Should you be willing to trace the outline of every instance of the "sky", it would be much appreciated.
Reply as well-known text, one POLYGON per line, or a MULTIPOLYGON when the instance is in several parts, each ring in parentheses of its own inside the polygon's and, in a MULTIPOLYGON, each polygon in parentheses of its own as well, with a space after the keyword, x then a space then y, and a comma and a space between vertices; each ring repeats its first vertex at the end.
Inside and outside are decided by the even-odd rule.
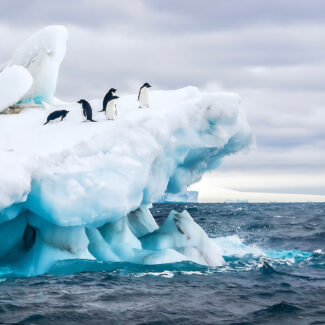
POLYGON ((256 146, 246 153, 226 158, 218 170, 210 173, 194 188, 206 193, 211 198, 217 197, 220 187, 235 191, 289 194, 325 195, 325 1, 273 0, 122 0, 118 1, 102 0, 58 0, 54 1, 32 0, 1 0, 0 21, 1 48, 0 55, 0 64, 9 60, 15 50, 30 34, 47 25, 62 24, 68 28, 69 38, 67 53, 61 68, 56 96, 63 99, 101 98, 110 87, 116 87, 120 94, 137 92, 140 85, 145 81, 150 82, 154 89, 175 89, 190 85, 199 87, 203 91, 222 91, 238 93, 242 99, 242 105, 256 137, 256 146))

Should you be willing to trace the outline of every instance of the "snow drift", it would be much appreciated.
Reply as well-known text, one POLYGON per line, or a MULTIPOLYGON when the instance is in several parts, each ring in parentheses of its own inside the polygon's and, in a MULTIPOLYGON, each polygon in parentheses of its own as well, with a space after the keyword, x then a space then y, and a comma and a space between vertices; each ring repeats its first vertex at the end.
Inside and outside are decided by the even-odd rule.
POLYGON ((0 94, 2 98, 0 100, 0 112, 11 105, 18 103, 29 104, 42 104, 42 101, 51 102, 55 91, 60 65, 65 55, 68 33, 65 27, 61 26, 48 26, 34 34, 23 43, 15 52, 11 60, 6 64, 2 74, 0 71, 0 94), (14 66, 19 66, 20 71, 13 71, 10 76, 7 76, 9 69, 14 66), (11 101, 6 100, 7 107, 2 102, 9 93, 11 101), (7 84, 6 88, 1 87, 7 84), (14 82, 9 82, 14 79, 14 82))
POLYGON ((14 66, 5 67, 3 71, 0 74, 0 113, 6 109, 10 106, 16 104, 28 91, 32 87, 33 79, 30 73, 24 67, 20 66, 12 65, 14 66))
MULTIPOLYGON (((43 125, 48 114, 57 108, 44 103, 45 108, 29 108, 16 115, 0 115, 0 236, 3 244, 0 249, 0 266, 10 268, 14 273, 37 274, 46 272, 59 260, 79 258, 151 264, 188 260, 208 265, 217 266, 223 263, 222 254, 217 244, 207 236, 186 211, 180 213, 172 211, 162 227, 158 227, 149 210, 150 205, 166 193, 184 192, 190 184, 199 181, 203 174, 218 167, 223 157, 245 149, 253 142, 252 132, 240 107, 240 99, 237 95, 228 93, 201 93, 197 88, 189 87, 173 91, 154 91, 150 93, 151 109, 137 109, 136 94, 121 97, 118 102, 118 120, 107 121, 102 113, 97 112, 101 109, 101 100, 90 101, 93 108, 94 118, 99 123, 83 123, 80 104, 74 103, 62 103, 59 108, 71 111, 63 122, 43 125)), ((32 39, 44 53, 40 56, 46 63, 38 65, 36 70, 29 70, 34 82, 22 101, 40 96, 43 101, 53 96, 59 63, 65 51, 50 36, 51 42, 42 33, 32 39), (51 79, 40 82, 47 73, 51 79)), ((66 39, 65 30, 56 26, 60 45, 66 39)), ((23 64, 25 56, 17 54, 11 62, 23 64)), ((26 61, 35 56, 29 53, 26 61)))

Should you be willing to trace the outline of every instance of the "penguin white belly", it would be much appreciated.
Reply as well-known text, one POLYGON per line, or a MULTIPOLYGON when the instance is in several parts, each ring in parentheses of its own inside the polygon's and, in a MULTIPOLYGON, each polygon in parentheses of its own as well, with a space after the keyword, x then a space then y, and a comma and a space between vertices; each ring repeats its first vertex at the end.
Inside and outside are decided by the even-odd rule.
POLYGON ((62 117, 62 116, 59 117, 51 121, 53 123, 54 122, 55 123, 60 121, 62 117))
POLYGON ((87 118, 84 114, 83 110, 82 108, 81 113, 82 117, 84 121, 87 121, 87 118))
POLYGON ((112 101, 109 101, 106 108, 106 112, 105 114, 107 119, 110 120, 114 120, 117 114, 116 113, 116 105, 115 100, 110 100, 112 101))
POLYGON ((149 93, 148 88, 144 87, 145 88, 142 88, 140 92, 139 101, 140 107, 149 107, 149 93))

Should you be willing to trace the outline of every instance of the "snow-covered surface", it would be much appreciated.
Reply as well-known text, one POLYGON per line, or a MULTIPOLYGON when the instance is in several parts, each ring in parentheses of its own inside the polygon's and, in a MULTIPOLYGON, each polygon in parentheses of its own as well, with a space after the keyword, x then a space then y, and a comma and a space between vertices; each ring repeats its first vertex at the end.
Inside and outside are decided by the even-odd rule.
MULTIPOLYGON (((101 111, 102 99, 92 100, 93 118, 98 123, 84 122, 81 106, 77 102, 65 103, 53 100, 59 66, 64 55, 67 33, 64 27, 50 26, 33 35, 15 54, 9 65, 16 64, 24 66, 32 76, 34 82, 27 94, 22 98, 22 102, 42 102, 44 108, 25 108, 20 114, 0 116, 0 232, 2 243, 0 250, 0 266, 10 267, 13 272, 25 274, 38 274, 47 272, 58 260, 80 258, 151 264, 188 260, 217 267, 223 263, 222 250, 194 221, 186 211, 179 213, 172 211, 163 226, 159 229, 148 207, 167 192, 175 194, 186 191, 188 186, 200 180, 203 174, 218 167, 223 157, 248 148, 254 140, 244 114, 240 108, 240 98, 234 93, 201 93, 197 88, 189 87, 172 91, 150 91, 150 108, 139 109, 136 94, 121 97, 118 101, 118 119, 109 122, 101 111), (70 112, 62 122, 43 124, 50 112, 58 109, 65 109, 70 112)), ((22 84, 27 86, 27 71, 18 68, 23 73, 22 84)))
POLYGON ((0 208, 4 209, 14 203, 22 202, 23 206, 54 223, 67 226, 82 225, 99 225, 106 221, 119 219, 142 204, 148 204, 157 200, 167 190, 175 193, 185 190, 187 186, 199 180, 204 172, 218 166, 222 157, 246 148, 252 141, 251 131, 239 108, 239 97, 233 94, 202 94, 196 88, 190 87, 175 91, 156 91, 151 93, 151 109, 137 109, 136 95, 124 96, 118 102, 119 118, 114 121, 107 121, 104 114, 99 112, 101 100, 91 101, 95 119, 98 123, 83 122, 80 105, 76 103, 65 104, 62 108, 71 111, 63 121, 42 126, 51 110, 49 106, 45 109, 26 109, 17 115, 0 115, 0 128, 3 135, 0 139, 1 167, 0 181, 1 187, 0 208))
POLYGON ((16 104, 28 91, 32 87, 33 79, 31 75, 28 70, 21 66, 14 65, 4 68, 4 70, 0 72, 0 113, 6 109, 10 106, 16 104))

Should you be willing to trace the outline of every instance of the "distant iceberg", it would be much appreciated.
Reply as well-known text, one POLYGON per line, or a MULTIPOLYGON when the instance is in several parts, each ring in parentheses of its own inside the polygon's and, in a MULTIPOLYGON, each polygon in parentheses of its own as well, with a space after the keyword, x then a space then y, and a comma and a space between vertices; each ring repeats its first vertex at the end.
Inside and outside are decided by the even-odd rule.
POLYGON ((156 202, 159 203, 171 203, 180 202, 185 203, 183 202, 193 203, 197 203, 198 201, 198 197, 199 193, 196 191, 183 191, 185 192, 175 193, 166 193, 156 202))
MULTIPOLYGON (((61 103, 59 108, 71 111, 63 122, 43 125, 48 114, 57 108, 50 105, 55 89, 59 66, 64 56, 67 34, 64 27, 49 27, 34 35, 15 55, 8 66, 16 65, 23 78, 20 103, 35 103, 42 102, 43 108, 28 108, 15 115, 0 115, 0 236, 2 243, 0 250, 0 266, 8 268, 14 273, 34 275, 46 272, 59 260, 80 258, 153 264, 185 260, 215 266, 224 263, 219 246, 207 236, 186 211, 178 213, 173 210, 163 226, 159 229, 148 208, 167 192, 177 195, 186 191, 188 186, 200 180, 203 174, 218 167, 224 157, 246 149, 254 142, 252 132, 240 107, 240 98, 234 93, 203 93, 193 86, 171 91, 151 91, 151 109, 137 109, 136 94, 120 97, 118 104, 118 119, 113 122, 106 120, 104 115, 98 112, 101 108, 101 100, 90 100, 97 123, 81 123, 81 109, 78 103, 61 103)), ((5 103, 6 94, 0 93, 0 102, 5 103)))

